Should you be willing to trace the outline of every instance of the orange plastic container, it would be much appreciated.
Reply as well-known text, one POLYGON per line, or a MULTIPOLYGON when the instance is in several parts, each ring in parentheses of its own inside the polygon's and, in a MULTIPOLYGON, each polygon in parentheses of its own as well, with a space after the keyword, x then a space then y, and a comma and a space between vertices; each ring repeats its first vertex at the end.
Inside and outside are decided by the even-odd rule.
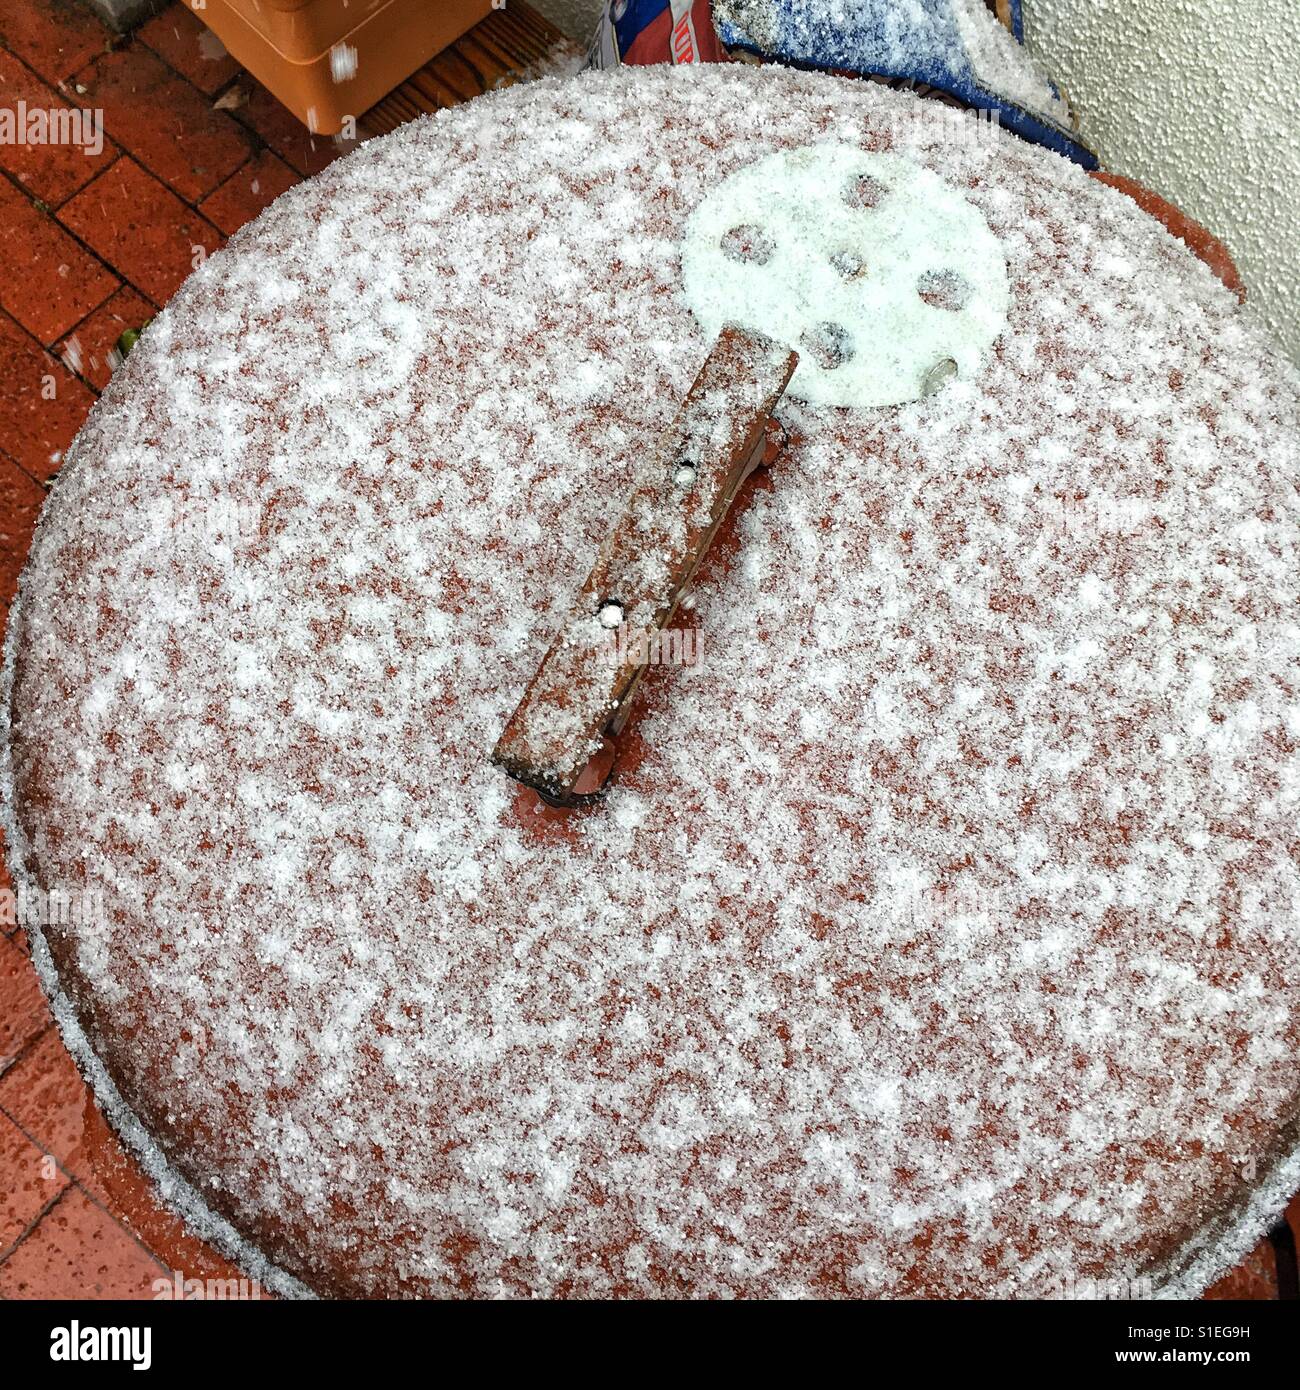
POLYGON ((229 52, 312 131, 324 134, 351 133, 347 126, 428 60, 488 15, 494 7, 493 0, 184 0, 190 10, 220 38, 229 52))

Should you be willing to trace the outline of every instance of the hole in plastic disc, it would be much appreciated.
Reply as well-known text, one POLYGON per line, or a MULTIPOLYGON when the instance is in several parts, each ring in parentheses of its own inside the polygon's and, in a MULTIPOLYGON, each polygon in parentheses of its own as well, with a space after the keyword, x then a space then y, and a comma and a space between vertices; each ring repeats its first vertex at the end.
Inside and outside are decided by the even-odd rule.
POLYGON ((919 278, 917 291, 921 299, 932 307, 956 313, 965 308, 972 296, 972 287, 964 277, 954 271, 945 270, 927 272, 919 278))
POLYGON ((730 229, 722 238, 721 248, 725 256, 732 261, 743 264, 764 265, 770 260, 775 248, 771 239, 758 227, 751 224, 743 224, 730 229))
POLYGON ((851 335, 843 326, 832 322, 824 322, 812 326, 802 336, 800 345, 809 353, 823 370, 834 370, 853 358, 855 349, 851 335))
POLYGON ((845 201, 850 207, 867 210, 876 208, 884 199, 889 191, 887 185, 869 175, 861 175, 851 180, 845 192, 845 201))

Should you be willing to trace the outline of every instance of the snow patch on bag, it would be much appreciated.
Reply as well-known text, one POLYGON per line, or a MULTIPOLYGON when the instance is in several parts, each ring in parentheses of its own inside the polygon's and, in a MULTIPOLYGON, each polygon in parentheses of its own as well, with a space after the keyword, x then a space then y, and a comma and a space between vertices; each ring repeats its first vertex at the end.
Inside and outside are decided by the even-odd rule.
POLYGON ((849 0, 834 4, 804 0, 612 0, 605 8, 587 60, 590 67, 726 61, 741 54, 855 75, 872 75, 938 88, 976 109, 990 112, 1021 137, 1053 149, 1087 168, 1097 168, 1097 159, 1077 137, 1073 115, 1064 96, 1022 44, 1020 4, 1010 4, 1008 29, 981 0, 849 0))

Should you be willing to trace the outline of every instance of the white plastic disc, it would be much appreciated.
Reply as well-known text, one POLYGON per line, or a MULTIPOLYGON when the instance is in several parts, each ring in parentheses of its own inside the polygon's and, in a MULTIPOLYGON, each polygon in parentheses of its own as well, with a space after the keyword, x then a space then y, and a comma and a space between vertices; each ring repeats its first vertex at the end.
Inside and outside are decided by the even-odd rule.
POLYGON ((788 391, 799 399, 830 406, 881 407, 918 399, 945 359, 956 363, 958 377, 970 378, 1005 326, 1010 292, 1002 247, 979 211, 938 175, 902 155, 868 153, 848 144, 819 144, 769 156, 736 172, 715 188, 689 219, 682 251, 684 296, 706 334, 713 336, 729 321, 767 334, 798 349, 801 361, 788 391))

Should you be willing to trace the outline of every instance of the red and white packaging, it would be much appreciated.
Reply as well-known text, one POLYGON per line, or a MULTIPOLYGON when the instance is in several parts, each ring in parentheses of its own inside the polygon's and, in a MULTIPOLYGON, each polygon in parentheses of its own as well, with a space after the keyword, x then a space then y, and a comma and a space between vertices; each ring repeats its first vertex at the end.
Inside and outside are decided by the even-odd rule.
POLYGON ((716 34, 712 20, 710 0, 612 0, 605 8, 588 57, 588 67, 603 69, 623 64, 650 65, 665 63, 724 62, 728 56, 716 34))

